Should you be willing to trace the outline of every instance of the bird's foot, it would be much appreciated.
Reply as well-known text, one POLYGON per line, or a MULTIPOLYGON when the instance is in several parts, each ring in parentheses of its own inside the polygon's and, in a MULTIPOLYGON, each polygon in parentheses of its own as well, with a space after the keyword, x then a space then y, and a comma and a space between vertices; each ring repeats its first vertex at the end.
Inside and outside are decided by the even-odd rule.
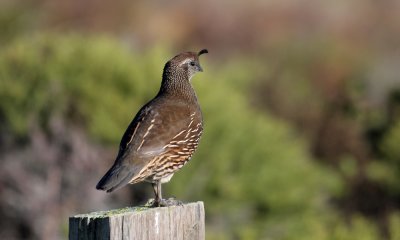
POLYGON ((160 202, 160 206, 168 207, 171 206, 182 206, 183 204, 183 202, 174 198, 171 198, 167 199, 162 199, 160 202))
POLYGON ((178 206, 182 206, 183 204, 183 202, 174 198, 170 198, 168 199, 162 199, 158 201, 157 201, 154 199, 149 199, 149 200, 145 205, 145 206, 154 208, 155 207, 163 207, 178 206))

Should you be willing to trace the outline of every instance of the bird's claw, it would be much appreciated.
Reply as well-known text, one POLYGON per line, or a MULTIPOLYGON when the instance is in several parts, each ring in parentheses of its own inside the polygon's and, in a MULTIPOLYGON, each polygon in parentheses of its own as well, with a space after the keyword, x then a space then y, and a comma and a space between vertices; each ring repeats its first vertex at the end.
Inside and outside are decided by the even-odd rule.
POLYGON ((163 207, 178 206, 182 206, 183 204, 183 202, 174 198, 171 198, 167 199, 162 199, 159 201, 154 200, 156 199, 149 199, 145 206, 150 207, 163 207))

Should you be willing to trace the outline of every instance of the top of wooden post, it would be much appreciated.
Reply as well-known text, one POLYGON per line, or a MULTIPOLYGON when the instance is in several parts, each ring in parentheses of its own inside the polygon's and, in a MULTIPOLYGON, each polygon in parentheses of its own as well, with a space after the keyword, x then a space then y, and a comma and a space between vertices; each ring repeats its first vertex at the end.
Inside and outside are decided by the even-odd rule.
POLYGON ((70 217, 69 240, 82 239, 82 240, 91 239, 178 239, 205 239, 204 216, 204 207, 203 202, 196 202, 194 203, 188 203, 181 206, 177 206, 153 208, 143 206, 135 207, 129 207, 120 209, 105 211, 94 212, 86 214, 80 214, 70 217))

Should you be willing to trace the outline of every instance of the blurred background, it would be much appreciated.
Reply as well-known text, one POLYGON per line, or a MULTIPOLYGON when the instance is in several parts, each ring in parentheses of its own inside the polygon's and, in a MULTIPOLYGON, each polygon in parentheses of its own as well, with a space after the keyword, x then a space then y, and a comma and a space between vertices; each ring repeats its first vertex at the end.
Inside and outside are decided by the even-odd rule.
POLYGON ((205 129, 199 149, 192 160, 164 188, 164 196, 174 196, 187 202, 201 200, 205 202, 207 239, 282 239, 355 240, 400 239, 400 1, 345 0, 329 1, 308 0, 196 1, 165 1, 0 0, 0 239, 67 239, 69 215, 142 204, 153 195, 150 184, 142 184, 126 187, 112 194, 96 191, 95 184, 114 161, 122 134, 139 108, 157 93, 164 63, 179 52, 207 48, 211 53, 200 58, 205 72, 197 75, 193 81, 205 117, 205 129))

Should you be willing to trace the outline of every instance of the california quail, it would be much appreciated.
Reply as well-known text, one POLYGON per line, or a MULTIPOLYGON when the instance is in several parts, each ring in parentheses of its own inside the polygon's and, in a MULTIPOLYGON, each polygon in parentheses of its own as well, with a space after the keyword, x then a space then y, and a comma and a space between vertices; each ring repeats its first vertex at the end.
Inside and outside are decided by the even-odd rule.
POLYGON ((197 148, 203 129, 202 115, 195 92, 190 83, 191 79, 196 72, 203 71, 199 63, 199 55, 209 52, 204 48, 199 53, 185 52, 174 57, 166 63, 163 71, 161 87, 156 97, 142 107, 129 125, 121 140, 118 154, 113 165, 97 184, 96 188, 110 192, 120 188, 129 183, 133 184, 144 181, 152 183, 155 195, 153 206, 162 206, 169 205, 168 201, 162 200, 161 189, 161 184, 169 181, 173 175, 177 171, 187 163, 197 148))

